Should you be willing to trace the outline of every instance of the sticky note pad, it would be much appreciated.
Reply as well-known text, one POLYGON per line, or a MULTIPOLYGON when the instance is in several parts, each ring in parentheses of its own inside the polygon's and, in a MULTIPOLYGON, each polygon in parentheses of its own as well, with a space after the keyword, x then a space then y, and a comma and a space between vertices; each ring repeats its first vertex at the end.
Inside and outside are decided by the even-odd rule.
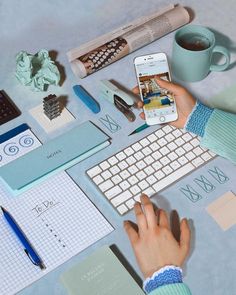
POLYGON ((207 211, 223 230, 225 231, 227 230, 235 224, 236 224, 236 195, 230 191, 229 191, 213 202, 206 208, 207 211))
POLYGON ((44 114, 43 105, 44 104, 39 105, 28 111, 47 133, 49 133, 57 129, 61 128, 68 123, 74 120, 75 120, 74 116, 70 113, 66 107, 63 108, 61 113, 60 116, 57 117, 51 120, 44 114))

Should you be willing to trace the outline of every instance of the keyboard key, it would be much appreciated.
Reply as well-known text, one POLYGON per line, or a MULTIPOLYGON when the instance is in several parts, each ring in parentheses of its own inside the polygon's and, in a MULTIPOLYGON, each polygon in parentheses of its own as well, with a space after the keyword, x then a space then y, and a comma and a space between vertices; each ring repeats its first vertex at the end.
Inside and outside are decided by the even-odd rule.
POLYGON ((136 174, 134 173, 138 172, 138 168, 134 165, 133 165, 129 167, 128 170, 131 174, 136 174))
POLYGON ((175 129, 172 133, 176 138, 179 138, 182 134, 182 133, 179 129, 175 129))
POLYGON ((154 159, 150 156, 146 156, 148 157, 144 158, 145 163, 148 165, 152 164, 154 161, 154 159))
POLYGON ((126 202, 126 206, 130 209, 132 209, 133 208, 135 203, 134 199, 131 199, 126 202))
POLYGON ((175 138, 172 134, 167 134, 165 137, 166 141, 168 142, 172 142, 175 138))
POLYGON ((170 164, 170 165, 173 169, 174 170, 178 169, 181 165, 180 166, 179 162, 175 161, 171 163, 170 164))
POLYGON ((127 158, 126 161, 128 164, 129 165, 133 165, 136 161, 136 159, 132 156, 131 156, 127 158))
POLYGON ((111 200, 111 203, 116 207, 123 203, 129 199, 133 197, 132 196, 131 192, 127 190, 128 191, 125 191, 111 200))
POLYGON ((151 185, 156 182, 157 182, 157 180, 154 175, 150 175, 150 176, 146 178, 148 179, 146 179, 149 184, 151 185))
POLYGON ((164 156, 161 160, 160 158, 160 161, 164 166, 168 164, 169 162, 170 164, 170 162, 169 158, 165 156, 165 158, 164 156))
POLYGON ((144 168, 148 165, 142 160, 138 162, 137 161, 136 165, 139 170, 145 169, 144 168))
POLYGON ((146 175, 143 171, 139 171, 136 175, 137 176, 139 180, 143 180, 146 176, 146 175))
POLYGON ((109 178, 108 180, 99 185, 100 190, 103 192, 104 192, 114 186, 113 185, 113 184, 111 180, 109 178))
POLYGON ((118 164, 119 168, 122 170, 127 168, 128 166, 127 162, 123 160, 124 161, 122 161, 119 163, 118 164))
POLYGON ((178 158, 178 156, 175 152, 171 152, 171 153, 167 155, 170 160, 173 161, 178 158))
POLYGON ((184 156, 183 156, 179 158, 178 161, 182 166, 186 164, 187 162, 188 164, 188 159, 184 156))
POLYGON ((134 153, 134 157, 138 160, 140 160, 144 158, 144 156, 142 152, 140 151, 138 152, 135 154, 134 153))
POLYGON ((151 143, 157 140, 157 136, 156 138, 155 134, 151 134, 147 137, 148 139, 151 143))
POLYGON ((101 176, 105 179, 103 180, 106 180, 112 176, 112 173, 111 175, 110 171, 107 170, 102 173, 101 172, 101 176))
POLYGON ((192 164, 196 167, 200 166, 201 165, 204 163, 203 159, 200 157, 197 158, 192 161, 192 164))
POLYGON ((197 156, 201 155, 203 152, 203 150, 199 147, 195 147, 197 148, 193 149, 194 154, 197 156))
POLYGON ((185 154, 185 152, 183 148, 181 147, 175 150, 175 151, 178 156, 181 156, 185 154))
POLYGON ((130 190, 131 191, 133 195, 135 195, 141 192, 141 190, 139 186, 137 185, 135 185, 131 187, 130 190))
POLYGON ((192 139, 192 135, 191 137, 190 133, 185 133, 182 137, 185 142, 187 142, 191 140, 192 139))
POLYGON ((159 180, 161 179, 166 176, 165 175, 163 172, 163 171, 160 170, 158 171, 154 174, 158 181, 159 180))
POLYGON ((120 172, 120 168, 116 165, 115 165, 108 170, 114 175, 120 172))
POLYGON ((122 179, 119 175, 116 175, 110 179, 112 180, 114 184, 117 184, 121 182, 122 180, 122 179))
POLYGON ((162 156, 160 152, 158 151, 157 151, 153 153, 152 156, 155 160, 157 160, 161 158, 162 156))
POLYGON ((147 147, 142 150, 142 151, 145 156, 146 156, 152 153, 152 150, 148 147, 147 147))
POLYGON ((100 166, 102 170, 105 170, 109 168, 110 166, 110 164, 106 161, 103 162, 98 165, 100 166))
POLYGON ((153 167, 155 171, 157 171, 162 168, 163 164, 162 166, 161 162, 158 161, 154 163, 153 162, 152 167, 153 167))
POLYGON ((133 144, 132 147, 135 152, 140 151, 138 150, 142 149, 142 145, 141 147, 140 143, 136 142, 138 143, 133 144))
POLYGON ((195 158, 197 156, 191 151, 189 152, 185 155, 187 159, 191 161, 191 160, 195 158))
POLYGON ((190 163, 189 163, 184 166, 183 166, 179 169, 175 171, 153 185, 153 190, 154 188, 155 192, 158 192, 174 182, 180 178, 180 175, 183 176, 185 175, 194 169, 194 166, 190 163))
POLYGON ((123 203, 121 206, 117 207, 118 212, 122 215, 128 211, 128 209, 123 203))
POLYGON ((122 192, 121 188, 117 185, 118 186, 116 186, 105 192, 105 196, 108 197, 106 198, 110 200, 111 199, 122 192))
POLYGON ((116 155, 116 156, 119 161, 121 161, 125 159, 126 158, 126 154, 125 156, 124 152, 121 152, 116 155))
POLYGON ((176 149, 177 147, 177 145, 173 142, 169 142, 171 143, 167 144, 168 149, 172 151, 176 149))
POLYGON ((151 144, 150 147, 152 150, 153 151, 155 151, 159 149, 161 147, 155 142, 151 144))
POLYGON ((147 175, 150 175, 154 173, 155 171, 152 166, 149 166, 145 168, 144 171, 147 175))
POLYGON ((87 171, 87 174, 92 178, 96 176, 97 175, 102 172, 102 169, 98 166, 96 166, 91 169, 87 171))
POLYGON ((95 183, 96 184, 98 185, 99 184, 103 182, 105 180, 99 175, 98 175, 94 177, 93 180, 95 183))
POLYGON ((167 144, 167 142, 164 138, 160 138, 157 142, 161 147, 167 144))
POLYGON ((145 190, 149 185, 146 180, 144 180, 140 182, 139 181, 138 186, 142 189, 140 190, 145 190))
POLYGON ((170 133, 172 131, 172 127, 168 125, 165 125, 162 129, 166 134, 170 133))
POLYGON ((175 144, 178 146, 180 146, 184 144, 185 143, 183 139, 182 138, 178 138, 175 140, 175 144))
POLYGON ((129 183, 132 185, 136 184, 139 180, 138 179, 135 175, 132 175, 132 176, 128 178, 129 183))
POLYGON ((208 151, 211 156, 214 157, 217 155, 213 152, 209 150, 210 151, 208 151))
POLYGON ((131 176, 130 175, 130 174, 127 170, 123 170, 119 175, 123 178, 121 179, 126 179, 131 176))
POLYGON ((158 138, 160 138, 164 136, 166 134, 160 129, 156 131, 155 134, 158 138))
POLYGON ((166 155, 170 153, 170 150, 165 146, 160 149, 160 153, 163 155, 166 155))
POLYGON ((125 179, 124 181, 119 184, 119 186, 123 189, 121 190, 125 190, 129 188, 130 186, 130 185, 125 179))
POLYGON ((146 196, 151 197, 154 193, 155 195, 155 192, 153 188, 151 187, 150 187, 146 189, 141 193, 148 195, 146 196))
POLYGON ((112 156, 112 157, 108 159, 108 162, 111 164, 109 165, 114 165, 118 163, 118 161, 116 157, 114 156, 112 156))
POLYGON ((125 149, 124 152, 127 156, 129 156, 133 154, 134 152, 134 150, 130 147, 129 147, 125 149))
POLYGON ((188 152, 191 151, 193 148, 193 146, 188 142, 184 144, 183 147, 187 153, 188 152))
POLYGON ((139 141, 142 146, 145 147, 151 143, 146 139, 148 138, 145 138, 139 141))
POLYGON ((171 173, 173 170, 168 164, 167 166, 166 166, 162 168, 162 172, 163 172, 167 175, 171 173))
POLYGON ((194 147, 199 146, 199 140, 196 138, 194 138, 194 139, 189 142, 194 146, 194 147))
POLYGON ((201 155, 201 158, 205 161, 207 161, 211 159, 213 157, 207 152, 205 152, 205 153, 201 155))

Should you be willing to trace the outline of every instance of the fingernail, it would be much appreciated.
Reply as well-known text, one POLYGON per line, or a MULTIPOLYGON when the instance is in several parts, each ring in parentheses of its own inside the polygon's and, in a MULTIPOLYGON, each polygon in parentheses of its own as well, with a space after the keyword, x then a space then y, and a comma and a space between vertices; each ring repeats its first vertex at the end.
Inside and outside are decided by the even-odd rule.
POLYGON ((125 226, 128 224, 128 220, 124 220, 123 223, 124 227, 125 226))

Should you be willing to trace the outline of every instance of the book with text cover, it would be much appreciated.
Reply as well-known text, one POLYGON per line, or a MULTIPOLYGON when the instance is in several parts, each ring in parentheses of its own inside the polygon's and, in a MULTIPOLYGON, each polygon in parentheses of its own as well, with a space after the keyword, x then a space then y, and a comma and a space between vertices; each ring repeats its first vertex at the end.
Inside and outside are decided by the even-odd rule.
POLYGON ((144 293, 116 256, 108 246, 104 246, 98 250, 86 259, 81 263, 76 265, 70 269, 62 275, 61 279, 63 283, 67 289, 70 295, 122 295, 126 294, 133 295, 144 295, 144 293))

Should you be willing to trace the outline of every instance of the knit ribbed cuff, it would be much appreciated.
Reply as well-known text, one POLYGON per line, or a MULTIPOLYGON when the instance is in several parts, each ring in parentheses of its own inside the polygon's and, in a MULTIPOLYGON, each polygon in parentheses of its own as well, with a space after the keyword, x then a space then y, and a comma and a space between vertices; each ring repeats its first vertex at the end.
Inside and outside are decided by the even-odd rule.
POLYGON ((204 135, 206 125, 211 115, 214 110, 204 105, 198 101, 190 114, 184 128, 188 131, 193 133, 199 136, 203 137, 204 135))
POLYGON ((149 294, 151 295, 191 295, 191 293, 188 287, 188 286, 183 283, 178 283, 176 284, 172 284, 163 286, 154 291, 149 294))
POLYGON ((153 274, 151 278, 147 278, 144 282, 143 284, 143 288, 147 294, 148 293, 149 293, 153 291, 153 290, 165 285, 178 283, 182 283, 182 270, 180 267, 172 266, 174 265, 170 265, 162 268, 153 274))

